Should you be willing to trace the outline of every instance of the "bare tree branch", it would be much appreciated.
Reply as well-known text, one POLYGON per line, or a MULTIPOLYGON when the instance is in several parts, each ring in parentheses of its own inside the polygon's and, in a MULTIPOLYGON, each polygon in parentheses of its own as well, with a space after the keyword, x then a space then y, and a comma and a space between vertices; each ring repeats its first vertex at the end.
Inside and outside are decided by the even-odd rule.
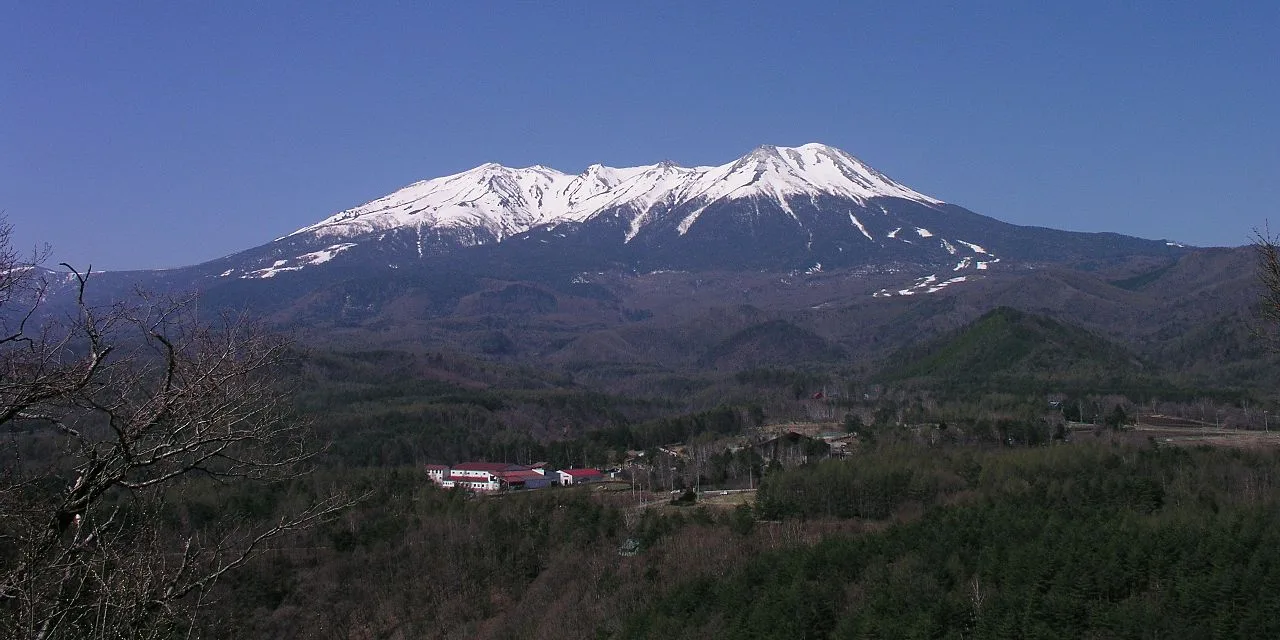
POLYGON ((174 298, 139 294, 133 303, 92 307, 86 295, 93 270, 82 273, 66 265, 74 283, 74 314, 33 331, 31 325, 50 285, 35 275, 41 255, 23 262, 9 244, 11 228, 0 219, 0 425, 8 435, 0 447, 0 638, 171 637, 188 628, 196 607, 217 581, 283 535, 324 522, 354 502, 336 493, 258 530, 187 530, 167 524, 163 516, 176 489, 201 480, 285 481, 306 473, 321 448, 313 446, 305 425, 288 412, 287 391, 278 382, 289 344, 243 315, 225 315, 207 323, 197 316, 194 297, 174 298), (38 462, 22 454, 25 446, 57 450, 38 462))

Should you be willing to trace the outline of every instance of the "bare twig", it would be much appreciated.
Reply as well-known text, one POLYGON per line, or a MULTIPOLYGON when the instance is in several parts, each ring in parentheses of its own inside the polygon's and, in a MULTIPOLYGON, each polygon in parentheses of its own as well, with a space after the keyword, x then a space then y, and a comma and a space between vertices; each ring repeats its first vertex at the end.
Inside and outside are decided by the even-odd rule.
POLYGON ((74 279, 75 317, 30 330, 49 283, 33 281, 34 263, 22 262, 9 243, 10 227, 0 219, 0 426, 8 426, 12 434, 0 450, 6 465, 0 472, 0 537, 7 551, 0 552, 0 637, 172 637, 216 583, 281 536, 325 522, 355 501, 334 494, 251 533, 234 527, 209 544, 201 542, 216 532, 176 530, 161 517, 169 489, 198 478, 279 481, 305 474, 319 449, 311 446, 305 426, 286 411, 285 392, 274 380, 287 352, 287 344, 244 316, 226 316, 209 325, 195 314, 195 297, 171 298, 139 295, 136 305, 91 306, 87 293, 92 273, 65 266, 74 279), (41 468, 23 461, 19 443, 26 440, 56 443, 61 455, 41 468), (15 314, 4 313, 17 301, 29 302, 15 314))

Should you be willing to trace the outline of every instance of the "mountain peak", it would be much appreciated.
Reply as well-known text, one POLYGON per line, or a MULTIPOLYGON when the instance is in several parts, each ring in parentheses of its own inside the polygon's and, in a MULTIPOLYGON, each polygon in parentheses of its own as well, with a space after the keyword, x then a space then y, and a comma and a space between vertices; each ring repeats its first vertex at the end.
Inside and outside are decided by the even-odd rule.
POLYGON ((747 154, 746 158, 761 158, 780 157, 779 148, 775 145, 765 144, 757 147, 747 154))
POLYGON ((791 149, 804 152, 817 152, 832 153, 842 155, 849 155, 845 152, 837 147, 818 142, 810 142, 791 149))
POLYGON ((711 203, 765 197, 790 213, 789 198, 831 196, 863 203, 878 197, 901 198, 933 206, 941 203, 887 178, 841 150, 819 143, 808 143, 796 148, 764 144, 735 161, 721 166, 684 168, 667 159, 650 166, 615 168, 597 163, 572 176, 541 164, 517 169, 490 162, 457 174, 418 182, 377 200, 341 212, 290 235, 310 234, 320 238, 347 238, 395 229, 453 229, 477 243, 497 241, 543 224, 562 221, 584 221, 622 209, 630 223, 628 241, 646 224, 662 217, 664 211, 687 208, 678 227, 683 234, 711 203))

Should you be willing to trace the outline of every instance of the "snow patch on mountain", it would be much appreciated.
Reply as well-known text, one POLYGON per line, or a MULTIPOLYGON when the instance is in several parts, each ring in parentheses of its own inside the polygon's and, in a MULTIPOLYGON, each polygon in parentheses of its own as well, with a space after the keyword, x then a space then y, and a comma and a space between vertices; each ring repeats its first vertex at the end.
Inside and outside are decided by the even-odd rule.
MULTIPOLYGON (((936 274, 933 274, 920 278, 912 286, 896 291, 897 296, 911 296, 922 293, 929 294, 940 292, 953 285, 967 281, 968 276, 956 276, 940 282, 936 274)), ((891 293, 886 288, 873 293, 873 297, 892 297, 896 293, 891 293)))
POLYGON ((869 240, 875 240, 872 236, 867 230, 865 226, 860 222, 853 212, 849 212, 849 216, 852 224, 856 226, 863 235, 869 240))
POLYGON ((926 293, 935 293, 941 291, 947 287, 954 284, 967 281, 967 276, 957 276, 949 279, 927 289, 926 293))
MULTIPOLYGON (((300 270, 306 267, 327 263, 340 253, 358 245, 354 243, 339 243, 321 250, 302 254, 290 259, 279 259, 274 261, 270 267, 250 272, 239 277, 242 279, 260 279, 271 278, 281 273, 300 270)), ((229 270, 223 273, 220 277, 230 276, 234 270, 229 270)))
POLYGON ((354 243, 341 243, 319 251, 304 254, 294 259, 310 265, 317 265, 330 261, 338 254, 357 245, 354 243))
MULTIPOLYGON (((973 252, 972 256, 961 256, 951 269, 954 273, 968 270, 989 271, 990 265, 1000 263, 1000 258, 996 257, 979 245, 955 239, 955 244, 945 238, 939 238, 939 245, 951 255, 959 255, 960 249, 957 244, 973 252)), ((958 283, 966 282, 972 277, 983 277, 976 275, 959 275, 940 282, 935 273, 918 279, 912 284, 905 288, 894 291, 884 288, 872 293, 873 297, 880 298, 899 296, 910 296, 922 293, 936 293, 958 283)), ((894 237, 900 229, 895 229, 888 237, 894 237)), ((925 229, 917 229, 917 234, 921 231, 929 231, 925 229)))
POLYGON ((956 240, 957 243, 966 247, 967 247, 975 253, 982 254, 987 254, 989 253, 986 249, 981 246, 961 240, 956 240))

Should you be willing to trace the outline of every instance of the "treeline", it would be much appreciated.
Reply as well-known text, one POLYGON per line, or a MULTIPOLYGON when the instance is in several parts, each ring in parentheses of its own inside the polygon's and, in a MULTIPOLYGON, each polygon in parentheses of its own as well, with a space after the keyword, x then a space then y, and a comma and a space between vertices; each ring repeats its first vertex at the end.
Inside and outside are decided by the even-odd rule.
POLYGON ((760 405, 722 406, 689 413, 686 404, 673 399, 647 399, 597 392, 540 374, 497 365, 487 365, 456 356, 383 351, 349 353, 316 353, 303 360, 308 375, 295 400, 296 411, 310 419, 318 436, 329 442, 328 460, 347 467, 386 466, 483 460, 522 463, 545 461, 557 466, 602 466, 619 463, 629 450, 648 450, 705 436, 731 436, 763 423, 765 416, 760 405), (423 370, 432 370, 443 379, 422 378, 423 370), (499 387, 486 384, 479 379, 498 381, 499 387))
POLYGON ((618 397, 592 392, 556 389, 500 391, 474 390, 440 382, 408 381, 379 386, 362 386, 350 389, 325 388, 305 394, 299 408, 311 421, 318 435, 331 443, 328 453, 334 462, 350 466, 392 466, 430 462, 450 463, 470 459, 518 462, 546 461, 559 442, 572 441, 586 433, 608 429, 672 411, 666 404, 618 397))
MULTIPOLYGON (((743 408, 722 406, 706 411, 648 421, 636 424, 622 424, 589 432, 579 437, 550 442, 541 450, 546 452, 545 460, 559 466, 603 466, 619 462, 626 456, 626 452, 636 450, 645 452, 651 459, 657 448, 668 445, 737 435, 752 427, 758 427, 763 423, 764 414, 758 406, 753 405, 743 408)), ((725 475, 733 459, 717 459, 725 475)))
POLYGON ((634 425, 624 425, 611 429, 592 432, 586 438, 614 448, 625 449, 645 449, 671 444, 688 442, 704 434, 723 436, 739 434, 749 427, 763 425, 764 414, 758 406, 753 405, 745 408, 722 406, 706 411, 654 420, 634 425))
POLYGON ((630 416, 670 412, 668 407, 595 393, 547 392, 472 392, 445 385, 434 394, 417 395, 361 389, 343 395, 368 399, 336 406, 331 410, 312 408, 309 412, 318 435, 331 443, 328 454, 334 462, 349 466, 395 466, 430 462, 453 463, 472 459, 520 463, 544 461, 559 467, 612 465, 624 459, 628 450, 652 450, 661 446, 689 441, 700 436, 732 436, 763 423, 764 413, 758 406, 724 407, 689 414, 633 421, 630 416))

